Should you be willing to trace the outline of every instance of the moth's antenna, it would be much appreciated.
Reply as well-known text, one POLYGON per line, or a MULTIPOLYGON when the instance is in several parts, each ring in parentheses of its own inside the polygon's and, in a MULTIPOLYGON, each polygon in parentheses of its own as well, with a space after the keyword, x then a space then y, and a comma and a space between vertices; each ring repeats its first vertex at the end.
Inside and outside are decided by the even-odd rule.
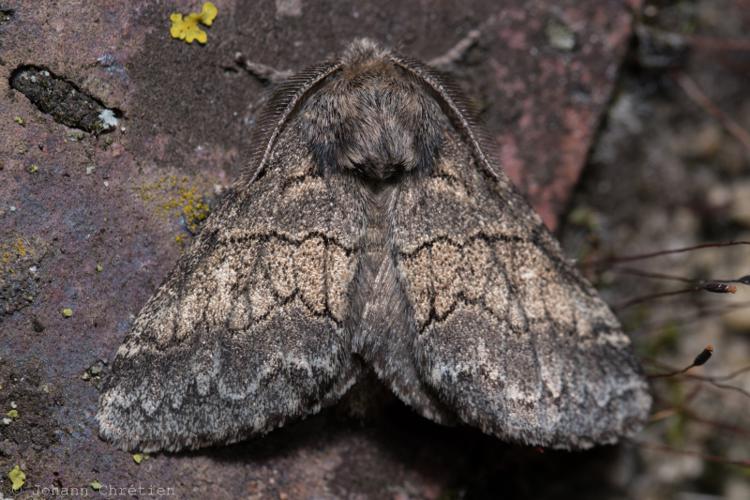
POLYGON ((251 158, 250 164, 253 168, 252 175, 247 182, 252 183, 260 176, 279 136, 287 120, 306 94, 317 84, 341 68, 342 64, 338 62, 326 62, 319 65, 313 66, 296 74, 279 86, 266 106, 251 140, 254 148, 251 158))
POLYGON ((493 167, 494 154, 490 154, 492 142, 485 135, 482 130, 475 122, 468 103, 461 92, 448 76, 433 69, 418 60, 394 54, 390 54, 390 58, 397 65, 417 77, 439 95, 458 121, 460 128, 469 140, 478 158, 495 178, 503 179, 493 167))

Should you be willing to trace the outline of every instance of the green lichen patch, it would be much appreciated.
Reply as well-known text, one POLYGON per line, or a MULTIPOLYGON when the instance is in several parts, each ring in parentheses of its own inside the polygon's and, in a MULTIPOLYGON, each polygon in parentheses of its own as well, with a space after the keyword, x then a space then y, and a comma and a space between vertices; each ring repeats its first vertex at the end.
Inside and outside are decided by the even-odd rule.
MULTIPOLYGON (((159 178, 154 182, 142 185, 137 190, 139 196, 143 201, 152 205, 160 215, 170 218, 178 218, 189 233, 196 234, 210 213, 210 206, 204 193, 204 183, 192 181, 187 177, 183 176, 168 175, 159 178)), ((175 239, 179 244, 183 238, 179 234, 175 239)))

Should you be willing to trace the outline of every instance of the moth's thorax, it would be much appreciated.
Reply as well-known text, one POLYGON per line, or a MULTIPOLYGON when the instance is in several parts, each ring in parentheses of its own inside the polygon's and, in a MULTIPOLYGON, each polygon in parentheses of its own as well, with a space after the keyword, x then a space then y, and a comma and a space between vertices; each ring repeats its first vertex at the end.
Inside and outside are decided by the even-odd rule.
POLYGON ((433 165, 441 142, 445 121, 441 108, 420 82, 385 56, 374 54, 369 57, 359 57, 331 76, 329 81, 307 99, 302 108, 301 125, 316 163, 323 167, 350 170, 374 180, 382 180, 421 168, 429 168, 433 165))

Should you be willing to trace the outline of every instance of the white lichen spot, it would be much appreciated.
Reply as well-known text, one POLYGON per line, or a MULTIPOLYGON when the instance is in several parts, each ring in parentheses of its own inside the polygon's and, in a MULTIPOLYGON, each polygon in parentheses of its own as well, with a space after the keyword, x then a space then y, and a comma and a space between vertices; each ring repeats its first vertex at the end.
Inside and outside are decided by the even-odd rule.
POLYGON ((119 121, 115 114, 113 110, 104 108, 99 114, 98 117, 102 124, 104 130, 106 130, 117 127, 119 121))

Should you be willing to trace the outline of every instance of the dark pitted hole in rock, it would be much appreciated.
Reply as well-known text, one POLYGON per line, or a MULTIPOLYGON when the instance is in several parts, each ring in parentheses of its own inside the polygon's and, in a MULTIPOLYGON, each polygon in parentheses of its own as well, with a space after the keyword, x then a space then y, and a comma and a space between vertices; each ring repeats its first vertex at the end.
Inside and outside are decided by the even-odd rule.
MULTIPOLYGON (((54 409, 63 405, 63 401, 60 397, 59 389, 54 382, 45 378, 42 361, 33 357, 27 361, 0 359, 0 411, 0 445, 16 458, 22 453, 44 450, 59 442, 60 426, 54 418, 54 409), (17 417, 8 417, 6 412, 11 409, 17 409, 17 417)), ((8 461, 0 460, 3 471, 11 469, 8 461)), ((4 498, 0 492, 0 498, 4 498)))
POLYGON ((15 13, 16 12, 12 9, 4 8, 0 7, 0 25, 1 25, 11 20, 15 13))
POLYGON ((10 86, 22 93, 38 108, 43 112, 51 115, 56 122, 91 133, 99 134, 115 130, 118 119, 123 115, 119 110, 105 106, 100 100, 86 93, 73 83, 56 75, 47 69, 42 67, 30 65, 24 65, 17 68, 10 76, 10 86))

